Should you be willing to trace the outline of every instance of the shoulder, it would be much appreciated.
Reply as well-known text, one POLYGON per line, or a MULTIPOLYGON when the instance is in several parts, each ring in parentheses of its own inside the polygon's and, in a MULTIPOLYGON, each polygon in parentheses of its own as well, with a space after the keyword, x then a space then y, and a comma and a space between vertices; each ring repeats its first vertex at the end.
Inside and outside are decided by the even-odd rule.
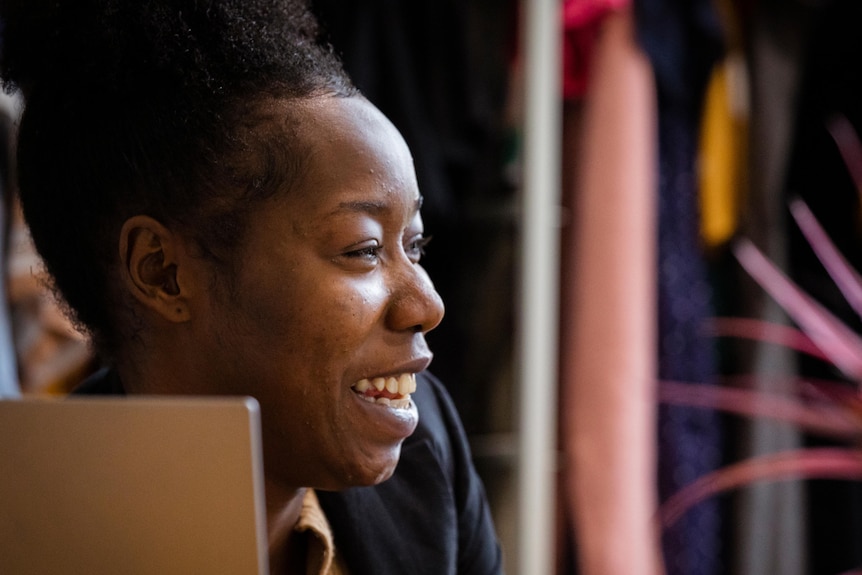
POLYGON ((71 391, 71 395, 125 395, 125 391, 119 378, 115 370, 105 367, 103 367, 92 374, 71 391))
POLYGON ((441 460, 447 461, 453 457, 453 452, 462 442, 466 443, 466 438, 463 433, 459 416, 448 392, 439 379, 426 371, 417 375, 417 390, 413 395, 419 414, 419 423, 415 432, 404 443, 405 447, 425 441, 431 441, 441 460))

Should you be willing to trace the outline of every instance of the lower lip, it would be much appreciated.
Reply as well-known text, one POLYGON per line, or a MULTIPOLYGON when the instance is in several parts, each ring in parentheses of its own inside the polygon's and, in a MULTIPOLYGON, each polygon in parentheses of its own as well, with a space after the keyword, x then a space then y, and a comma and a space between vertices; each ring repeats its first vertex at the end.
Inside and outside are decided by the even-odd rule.
POLYGON ((371 422, 372 429, 377 431, 383 440, 397 442, 403 440, 412 434, 418 422, 418 412, 416 406, 412 401, 408 408, 395 408, 366 401, 353 391, 354 400, 361 411, 371 422))

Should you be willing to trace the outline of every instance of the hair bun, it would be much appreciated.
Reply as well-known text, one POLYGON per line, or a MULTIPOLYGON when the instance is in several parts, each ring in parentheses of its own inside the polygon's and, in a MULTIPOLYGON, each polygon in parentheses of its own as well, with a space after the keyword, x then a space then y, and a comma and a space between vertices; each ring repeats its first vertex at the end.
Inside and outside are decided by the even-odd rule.
POLYGON ((0 0, 0 76, 6 89, 20 88, 26 97, 38 88, 81 87, 109 92, 140 89, 151 84, 175 81, 198 87, 216 88, 228 81, 238 81, 274 64, 271 55, 293 51, 317 40, 317 24, 302 0, 0 0))
POLYGON ((93 4, 87 0, 79 2, 65 2, 38 0, 0 0, 0 74, 5 88, 9 91, 19 88, 27 95, 37 86, 46 84, 54 85, 71 80, 77 75, 81 75, 89 62, 93 67, 101 65, 93 56, 99 56, 100 26, 87 16, 93 4))

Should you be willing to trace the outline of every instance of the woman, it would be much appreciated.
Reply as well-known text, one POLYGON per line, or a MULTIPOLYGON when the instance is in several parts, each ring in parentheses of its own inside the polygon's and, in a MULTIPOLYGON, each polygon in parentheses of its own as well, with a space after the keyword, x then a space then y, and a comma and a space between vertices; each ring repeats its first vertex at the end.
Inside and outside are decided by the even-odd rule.
POLYGON ((115 0, 3 3, 2 75, 7 89, 20 88, 26 101, 17 137, 20 197, 34 241, 75 320, 90 336, 109 368, 86 381, 79 393, 252 395, 261 403, 271 569, 273 573, 499 573, 500 555, 480 482, 472 466, 460 423, 441 385, 425 372, 432 358, 423 336, 443 318, 443 304, 419 263, 426 240, 419 211, 422 203, 408 149, 395 128, 353 87, 330 50, 316 39, 316 23, 300 2, 168 0, 134 3, 115 0))

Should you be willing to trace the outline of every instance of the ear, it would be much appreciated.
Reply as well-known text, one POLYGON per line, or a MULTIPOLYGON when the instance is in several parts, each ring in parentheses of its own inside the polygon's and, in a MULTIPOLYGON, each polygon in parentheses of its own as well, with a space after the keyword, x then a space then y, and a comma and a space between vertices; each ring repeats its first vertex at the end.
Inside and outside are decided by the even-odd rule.
POLYGON ((181 261, 184 247, 179 238, 159 222, 149 216, 139 215, 127 220, 122 227, 119 240, 121 271, 126 288, 137 300, 169 321, 177 323, 188 321, 190 317, 187 287, 182 279, 181 261))

